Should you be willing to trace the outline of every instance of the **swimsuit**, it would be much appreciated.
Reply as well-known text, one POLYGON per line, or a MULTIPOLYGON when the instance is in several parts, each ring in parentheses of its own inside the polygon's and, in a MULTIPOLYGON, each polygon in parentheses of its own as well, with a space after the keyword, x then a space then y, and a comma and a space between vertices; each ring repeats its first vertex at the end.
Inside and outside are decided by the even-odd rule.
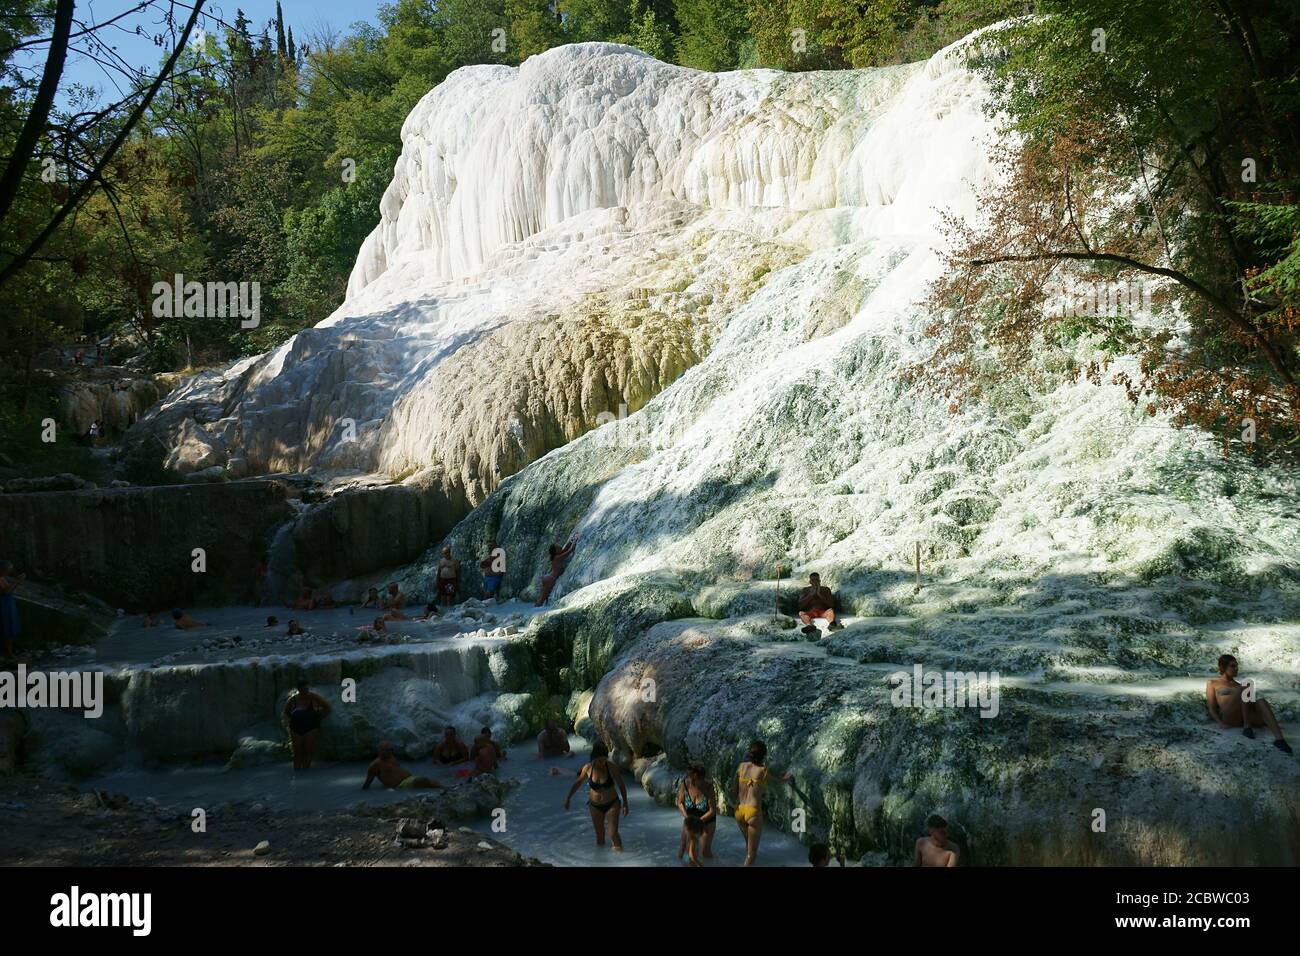
MULTIPOLYGON (((683 807, 688 817, 702 818, 710 809, 710 804, 707 794, 702 794, 698 802, 691 796, 689 787, 684 787, 684 792, 683 807)), ((711 821, 706 825, 712 825, 715 821, 711 821)))
POLYGON ((416 778, 413 774, 403 779, 397 786, 397 789, 408 789, 413 788, 416 780, 416 778))
MULTIPOLYGON (((735 810, 734 816, 737 821, 748 823, 759 817, 761 813, 761 805, 754 806, 738 805, 735 810)), ((767 767, 762 767, 759 776, 752 778, 747 778, 738 771, 738 781, 742 786, 748 784, 760 790, 767 784, 767 767)))
POLYGON ((503 579, 503 575, 497 574, 484 575, 484 590, 487 595, 495 595, 499 589, 503 579))
POLYGON ((319 729, 321 725, 321 717, 313 706, 290 710, 289 719, 290 729, 294 734, 303 735, 319 729))
MULTIPOLYGON (((607 768, 607 778, 602 782, 597 782, 593 777, 589 776, 589 782, 592 790, 602 791, 614 788, 615 782, 612 773, 607 768)), ((594 803, 589 796, 588 805, 592 810, 603 813, 620 804, 619 796, 614 795, 612 800, 601 803, 594 803)))

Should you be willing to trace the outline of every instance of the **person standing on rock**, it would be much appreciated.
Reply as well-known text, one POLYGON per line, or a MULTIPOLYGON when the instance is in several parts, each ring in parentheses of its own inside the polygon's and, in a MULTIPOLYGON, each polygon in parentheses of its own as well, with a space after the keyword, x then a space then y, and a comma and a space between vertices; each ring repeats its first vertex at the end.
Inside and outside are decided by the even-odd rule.
POLYGON ((437 568, 438 592, 441 604, 446 607, 453 605, 458 592, 459 580, 459 561, 452 557, 451 547, 444 547, 437 568))
POLYGON ((484 600, 495 599, 498 595, 505 571, 505 554, 504 549, 499 548, 495 539, 489 542, 488 555, 480 563, 483 579, 484 600))
POLYGON ((1285 753, 1292 754, 1292 749, 1286 740, 1270 704, 1262 698, 1254 699, 1254 694, 1247 695, 1248 685, 1237 682, 1238 662, 1234 655, 1224 654, 1218 658, 1219 678, 1206 683, 1206 703, 1210 716, 1224 728, 1243 728, 1243 736, 1254 739, 1256 727, 1267 727, 1274 736, 1273 746, 1285 753))
POLYGON ((368 790, 372 781, 377 777, 387 789, 445 789, 443 785, 427 777, 417 777, 400 765, 395 756, 392 743, 385 741, 379 744, 377 758, 368 766, 368 773, 362 788, 368 790))
POLYGON ((564 801, 565 810, 570 809, 571 799, 585 780, 589 783, 588 806, 595 831, 597 846, 605 846, 606 826, 613 849, 617 852, 622 852, 622 844, 618 829, 621 803, 621 815, 627 817, 629 810, 626 787, 619 768, 609 759, 608 747, 599 740, 592 746, 591 761, 582 767, 564 801))
POLYGON ((558 578, 563 571, 575 549, 578 535, 574 534, 562 548, 554 544, 549 546, 550 570, 543 576, 541 592, 534 605, 540 607, 546 604, 558 578))
MULTIPOLYGON (((767 753, 766 743, 754 740, 748 747, 746 760, 740 763, 732 787, 732 798, 736 808, 734 816, 746 844, 745 866, 752 866, 756 861, 763 825, 762 797, 769 780, 769 771, 765 764, 767 753)), ((786 773, 782 779, 785 783, 793 780, 792 773, 786 773)))
POLYGON ((26 574, 13 575, 13 563, 3 559, 0 563, 0 656, 11 658, 16 657, 16 640, 20 633, 20 627, 15 592, 26 579, 26 574))
POLYGON ((833 607, 835 600, 832 590, 821 585, 818 573, 812 573, 809 578, 809 586, 799 592, 799 616, 804 625, 802 632, 807 636, 817 636, 818 628, 813 623, 814 619, 825 619, 828 623, 829 629, 838 630, 844 626, 837 621, 833 607))
POLYGON ((949 840, 947 821, 937 814, 932 814, 927 820, 928 836, 917 839, 915 847, 914 867, 957 867, 959 848, 955 843, 949 840))
POLYGON ((296 694, 290 696, 283 708, 289 723, 294 771, 310 769, 313 761, 320 728, 324 718, 328 716, 332 706, 324 698, 311 691, 306 680, 298 682, 296 694))

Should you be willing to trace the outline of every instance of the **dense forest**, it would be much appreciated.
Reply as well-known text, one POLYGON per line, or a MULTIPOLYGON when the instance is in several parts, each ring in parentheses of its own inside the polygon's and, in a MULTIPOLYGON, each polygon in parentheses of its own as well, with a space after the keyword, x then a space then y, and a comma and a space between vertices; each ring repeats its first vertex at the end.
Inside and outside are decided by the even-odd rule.
POLYGON ((1024 353, 1088 335, 1114 355, 1140 355, 1143 371, 1124 380, 1136 401, 1227 436, 1251 418, 1250 442, 1290 443, 1300 431, 1296 346, 1300 232, 1295 195, 1300 176, 1300 11, 1295 0, 536 0, 400 0, 338 34, 293 27, 313 12, 290 4, 270 22, 222 21, 196 7, 145 0, 122 15, 121 26, 157 38, 160 67, 139 74, 118 102, 60 80, 59 46, 108 58, 97 28, 76 19, 70 0, 15 0, 0 18, 0 316, 0 346, 11 399, 21 395, 34 365, 76 340, 112 340, 112 361, 130 360, 144 372, 190 370, 261 352, 326 317, 340 304, 358 246, 373 226, 400 147, 400 125, 417 100, 461 65, 514 63, 559 44, 597 40, 629 43, 667 61, 711 71, 763 66, 787 70, 847 69, 919 60, 978 26, 1001 22, 972 64, 989 78, 996 109, 1026 147, 1004 157, 1008 184, 987 201, 999 211, 997 232, 981 234, 959 226, 951 279, 936 290, 935 357, 916 377, 962 398, 1000 370, 1022 368, 1024 353), (1157 300, 1178 309, 1166 327, 1137 326, 1125 316, 1042 318, 1042 296, 1063 262, 1109 277, 1129 273, 1169 280, 1157 300), (261 284, 258 327, 152 314, 153 284, 175 276, 261 284))

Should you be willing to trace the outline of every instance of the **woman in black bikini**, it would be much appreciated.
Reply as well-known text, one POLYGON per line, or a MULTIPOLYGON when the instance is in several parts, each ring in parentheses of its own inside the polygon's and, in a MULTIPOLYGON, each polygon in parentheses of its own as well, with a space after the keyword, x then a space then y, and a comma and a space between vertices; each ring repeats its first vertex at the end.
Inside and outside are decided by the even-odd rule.
POLYGON ((310 691, 308 682, 302 680, 297 686, 297 693, 289 697, 284 708, 284 714, 288 718, 295 771, 310 769, 313 759, 322 721, 329 714, 331 706, 324 698, 310 691))
POLYGON ((598 846, 604 846, 606 822, 613 850, 622 852, 621 838, 618 831, 620 802, 622 816, 626 817, 629 811, 626 787, 618 767, 609 758, 608 746, 599 741, 592 748, 591 761, 583 766, 564 801, 565 810, 569 810, 572 797, 586 779, 590 786, 588 803, 598 846), (619 794, 613 793, 616 786, 619 794))
MULTIPOLYGON (((676 805, 685 820, 694 818, 700 821, 703 828, 699 838, 703 857, 712 858, 711 845, 716 830, 717 804, 714 789, 708 781, 706 769, 702 763, 691 762, 687 768, 687 775, 680 785, 676 805)), ((684 824, 681 836, 678 858, 682 859, 691 841, 691 837, 684 824)))

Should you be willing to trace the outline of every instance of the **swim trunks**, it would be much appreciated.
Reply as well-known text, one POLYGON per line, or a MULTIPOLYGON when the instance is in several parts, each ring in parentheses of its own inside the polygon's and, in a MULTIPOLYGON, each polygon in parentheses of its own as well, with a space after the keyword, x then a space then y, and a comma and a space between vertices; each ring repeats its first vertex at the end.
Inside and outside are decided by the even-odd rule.
POLYGON ((405 778, 398 784, 397 789, 408 789, 413 788, 416 780, 416 776, 412 775, 405 778))
POLYGON ((495 595, 499 589, 503 579, 503 575, 484 575, 484 592, 489 596, 495 595))

